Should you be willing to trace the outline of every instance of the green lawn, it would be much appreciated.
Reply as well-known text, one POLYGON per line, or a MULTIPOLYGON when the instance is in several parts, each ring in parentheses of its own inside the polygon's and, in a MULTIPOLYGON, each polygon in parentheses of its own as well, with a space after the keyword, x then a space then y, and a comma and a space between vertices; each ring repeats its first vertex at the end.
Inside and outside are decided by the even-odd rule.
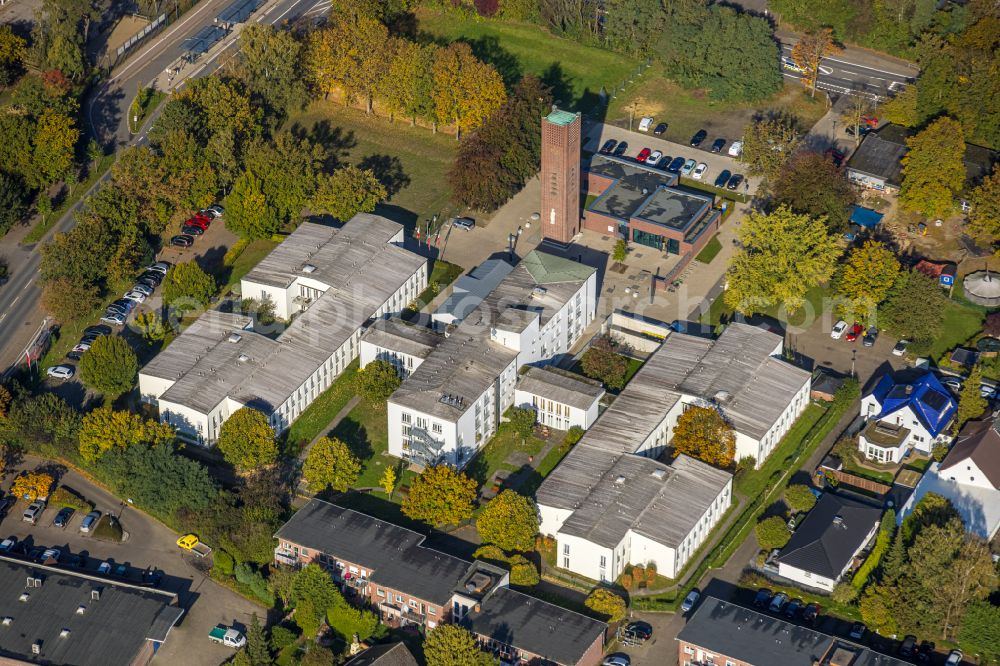
POLYGON ((235 260, 229 268, 228 274, 224 276, 226 284, 223 293, 236 284, 258 263, 276 247, 278 243, 269 239, 251 241, 235 260))
POLYGON ((522 451, 528 455, 537 455, 544 446, 544 441, 533 436, 524 439, 518 434, 506 423, 502 423, 493 437, 480 451, 470 463, 466 471, 481 487, 496 471, 504 469, 511 473, 517 469, 505 464, 506 458, 515 451, 522 451))
POLYGON ((358 361, 354 360, 327 390, 320 394, 302 413, 292 424, 286 432, 286 441, 296 444, 310 442, 322 433, 332 420, 355 394, 355 378, 358 367, 358 361))
POLYGON ((389 190, 390 196, 387 202, 379 206, 376 212, 407 225, 428 219, 437 212, 446 217, 452 210, 449 202, 450 192, 446 173, 453 165, 457 144, 455 137, 443 134, 434 134, 429 128, 411 127, 406 120, 394 122, 331 102, 317 101, 289 119, 285 126, 304 128, 342 163, 372 169, 389 190))
POLYGON ((718 238, 718 233, 704 247, 695 258, 698 262, 705 264, 710 264, 722 249, 722 245, 718 238))
MULTIPOLYGON (((830 293, 829 287, 821 285, 810 288, 805 295, 806 303, 794 313, 790 314, 781 306, 766 308, 755 314, 765 315, 794 326, 802 326, 823 311, 824 300, 830 293)), ((728 321, 734 310, 726 304, 721 293, 712 303, 709 309, 709 316, 708 323, 714 327, 724 320, 728 321)))
POLYGON ((786 459, 794 453, 802 441, 827 410, 825 406, 814 402, 809 404, 768 457, 760 469, 749 471, 737 478, 734 484, 736 492, 748 498, 753 498, 757 496, 763 491, 774 474, 789 467, 786 459))
POLYGON ((951 300, 945 309, 943 326, 941 332, 935 339, 927 355, 935 360, 949 350, 966 342, 982 329, 984 314, 980 311, 951 300))
POLYGON ((469 43, 477 57, 493 65, 509 86, 526 74, 534 74, 553 89, 553 96, 561 107, 587 112, 596 106, 602 88, 609 92, 634 76, 639 66, 639 61, 602 49, 584 45, 575 41, 555 36, 537 25, 462 17, 453 12, 445 13, 422 9, 417 12, 418 30, 444 41, 464 40, 469 43))
POLYGON ((428 286, 417 298, 417 304, 422 308, 431 302, 435 296, 442 291, 462 274, 464 270, 461 266, 441 260, 432 260, 432 266, 430 275, 428 281, 428 286))
POLYGON ((896 476, 895 472, 881 471, 858 465, 855 456, 848 456, 847 459, 841 459, 844 471, 859 477, 888 485, 892 484, 896 476))
POLYGON ((362 471, 354 487, 377 487, 387 465, 398 466, 400 460, 388 455, 386 403, 373 406, 363 399, 348 414, 331 433, 331 436, 338 438, 345 442, 362 462, 362 471))

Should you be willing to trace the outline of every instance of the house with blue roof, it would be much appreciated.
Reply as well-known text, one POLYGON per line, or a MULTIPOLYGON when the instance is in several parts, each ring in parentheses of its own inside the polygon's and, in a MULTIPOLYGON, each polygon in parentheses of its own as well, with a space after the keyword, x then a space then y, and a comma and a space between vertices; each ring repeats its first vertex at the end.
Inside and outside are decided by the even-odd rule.
POLYGON ((947 444, 952 440, 949 431, 957 410, 957 404, 952 395, 931 371, 918 371, 917 373, 886 375, 880 378, 873 388, 862 397, 861 412, 867 422, 859 437, 859 450, 866 458, 882 463, 899 463, 913 450, 928 456, 936 444, 947 444))

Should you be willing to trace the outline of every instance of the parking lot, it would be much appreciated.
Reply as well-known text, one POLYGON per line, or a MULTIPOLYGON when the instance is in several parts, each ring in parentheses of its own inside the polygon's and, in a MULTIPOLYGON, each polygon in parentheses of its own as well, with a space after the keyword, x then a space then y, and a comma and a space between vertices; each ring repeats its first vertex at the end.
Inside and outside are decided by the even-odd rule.
MULTIPOLYGON (((719 137, 709 134, 698 148, 671 142, 654 135, 652 131, 656 123, 655 119, 649 132, 631 131, 608 124, 598 123, 589 123, 583 127, 582 150, 596 152, 608 139, 628 142, 628 149, 625 155, 633 158, 644 148, 661 151, 664 155, 694 159, 698 163, 704 162, 709 167, 700 182, 711 186, 721 171, 728 170, 733 174, 742 174, 746 176, 745 166, 727 153, 731 143, 740 137, 719 137), (712 143, 718 138, 723 138, 727 141, 721 153, 711 153, 712 143)), ((744 181, 749 187, 739 186, 737 193, 741 194, 748 193, 754 195, 761 181, 757 176, 744 181)), ((635 119, 638 126, 639 118, 635 119)))
POLYGON ((179 604, 187 611, 154 658, 154 663, 206 665, 220 663, 232 655, 232 650, 208 641, 207 632, 218 623, 247 625, 254 611, 264 620, 265 610, 213 581, 199 571, 176 544, 177 535, 166 527, 71 470, 60 470, 47 461, 27 455, 21 464, 8 471, 3 487, 6 492, 18 471, 47 468, 59 476, 59 482, 68 486, 93 504, 98 511, 119 515, 128 539, 122 543, 107 542, 79 532, 79 527, 84 514, 77 512, 64 529, 51 525, 58 512, 57 507, 48 507, 33 526, 20 517, 27 504, 18 501, 0 522, 0 540, 12 536, 33 546, 54 547, 63 551, 63 559, 78 553, 87 556, 86 571, 95 573, 100 562, 128 565, 128 580, 138 581, 142 570, 152 566, 164 572, 161 588, 177 593, 179 604))

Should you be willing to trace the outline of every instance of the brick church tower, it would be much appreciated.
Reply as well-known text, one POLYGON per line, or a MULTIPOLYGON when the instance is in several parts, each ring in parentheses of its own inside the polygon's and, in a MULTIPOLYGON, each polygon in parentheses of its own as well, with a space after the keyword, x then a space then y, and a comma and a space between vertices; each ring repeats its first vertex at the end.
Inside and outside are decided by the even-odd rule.
POLYGON ((542 120, 541 137, 541 199, 540 222, 543 236, 547 239, 566 245, 576 235, 580 227, 580 170, 581 148, 581 115, 560 110, 553 106, 552 112, 542 120))

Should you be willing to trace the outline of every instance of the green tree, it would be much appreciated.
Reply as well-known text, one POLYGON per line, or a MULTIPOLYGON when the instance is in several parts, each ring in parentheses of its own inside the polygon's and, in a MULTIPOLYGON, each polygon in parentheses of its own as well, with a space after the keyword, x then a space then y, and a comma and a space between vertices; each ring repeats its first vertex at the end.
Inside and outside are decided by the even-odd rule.
POLYGON ((902 182, 899 195, 900 203, 905 209, 921 213, 932 218, 946 218, 954 208, 954 197, 964 186, 966 173, 964 163, 965 143, 961 124, 948 117, 942 117, 928 125, 924 130, 907 140, 908 151, 902 159, 902 182))
POLYGON ((358 391, 369 404, 384 407, 386 401, 402 383, 395 365, 385 360, 377 360, 370 363, 357 372, 357 385, 358 391))
POLYGON ((300 71, 302 44, 291 32, 266 25, 251 22, 246 24, 239 37, 240 46, 234 68, 237 75, 254 95, 263 100, 269 108, 280 114, 285 114, 303 105, 307 98, 304 81, 300 71))
POLYGON ((154 420, 144 420, 138 415, 128 411, 115 411, 106 405, 90 411, 82 419, 79 432, 80 454, 87 461, 94 462, 109 451, 139 445, 157 446, 172 443, 176 433, 171 425, 154 420))
POLYGON ((689 406, 678 418, 673 430, 672 446, 677 454, 685 454, 717 467, 728 468, 733 462, 735 451, 735 432, 718 411, 711 407, 689 406))
POLYGON ((489 658, 479 649, 471 633, 461 626, 454 624, 440 624, 428 631, 423 642, 423 650, 426 663, 438 666, 482 666, 490 662, 489 658))
POLYGON ((405 39, 396 39, 387 75, 384 80, 383 92, 392 112, 408 117, 413 126, 417 118, 434 119, 432 94, 434 84, 432 68, 436 52, 440 47, 433 44, 422 45, 405 39))
POLYGON ((920 124, 921 119, 917 111, 917 86, 911 85, 904 88, 882 105, 881 116, 885 121, 906 127, 914 127, 920 124))
POLYGON ((309 483, 310 490, 315 493, 324 490, 329 486, 335 490, 343 492, 356 483, 361 469, 361 463, 344 442, 337 438, 322 437, 311 446, 302 470, 303 476, 309 483))
POLYGON ((533 587, 539 583, 540 579, 538 571, 534 564, 522 555, 516 555, 510 559, 510 583, 516 586, 529 588, 533 587))
POLYGON ((787 487, 784 493, 784 500, 791 510, 797 512, 809 511, 816 505, 816 498, 809 486, 802 484, 794 484, 787 487))
POLYGON ((340 220, 345 221, 349 220, 359 213, 369 213, 375 210, 376 205, 387 198, 388 194, 384 186, 370 169, 362 170, 352 164, 335 171, 320 181, 312 202, 312 207, 315 212, 327 213, 340 220))
POLYGON ((165 278, 163 286, 163 299, 166 304, 180 311, 192 310, 207 306, 216 291, 216 286, 214 278, 206 273, 196 262, 192 261, 178 264, 170 268, 165 278))
POLYGON ((793 212, 819 218, 825 217, 830 233, 841 233, 847 230, 850 214, 850 207, 854 202, 854 195, 851 187, 841 170, 837 168, 831 160, 820 154, 809 152, 803 152, 795 155, 776 177, 773 185, 775 201, 788 206, 793 212))
POLYGON ((868 627, 884 635, 896 634, 899 630, 894 611, 895 604, 891 600, 892 588, 876 584, 868 587, 860 599, 858 605, 862 619, 868 627))
POLYGON ((501 107, 506 100, 506 93, 502 79, 494 68, 477 60, 468 44, 456 41, 436 51, 432 68, 434 85, 432 94, 435 117, 441 124, 454 124, 456 128, 456 138, 461 138, 463 130, 476 129, 495 111, 501 107))
POLYGON ((608 622, 613 624, 622 621, 626 614, 627 609, 625 601, 621 596, 605 588, 596 588, 589 594, 584 603, 587 608, 607 618, 608 622))
POLYGON ((959 639, 963 647, 973 651, 985 660, 995 661, 1000 659, 1000 606, 994 605, 986 601, 975 601, 966 606, 959 632, 959 639))
POLYGON ((938 281, 916 270, 900 271, 895 284, 882 304, 879 308, 879 325, 900 339, 905 339, 914 343, 913 351, 918 353, 927 348, 942 330, 947 299, 938 281))
POLYGON ((308 564, 297 573, 292 583, 291 594, 292 599, 296 605, 296 616, 302 609, 305 616, 307 610, 312 612, 313 620, 318 622, 319 618, 325 616, 327 610, 335 607, 343 602, 343 598, 332 578, 328 573, 316 564, 308 564))
POLYGON ((572 446, 580 441, 585 433, 585 430, 579 426, 573 426, 564 434, 563 443, 566 446, 572 446))
POLYGON ((27 211, 28 192, 18 176, 0 172, 0 236, 6 234, 14 225, 23 219, 27 211))
POLYGON ((168 326, 156 311, 140 311, 134 319, 133 323, 146 342, 151 344, 165 339, 168 331, 168 326))
POLYGON ((72 165, 76 144, 79 139, 79 130, 74 127, 74 119, 54 110, 46 110, 39 117, 33 142, 32 162, 33 168, 31 184, 40 188, 48 186, 62 178, 72 165))
POLYGON ((379 625, 379 619, 376 614, 368 610, 354 607, 344 600, 339 602, 327 610, 326 617, 328 625, 339 635, 346 644, 350 643, 355 635, 361 640, 366 640, 376 633, 379 625))
POLYGON ((826 281, 832 276, 841 251, 836 237, 829 233, 824 220, 794 213, 784 205, 769 214, 751 212, 743 221, 737 232, 742 248, 733 258, 728 269, 728 287, 724 295, 725 303, 741 313, 750 314, 781 305, 790 313, 797 311, 805 301, 805 294, 809 289, 826 281))
POLYGON ((270 208, 261 188, 261 181, 251 173, 243 173, 236 180, 232 191, 226 199, 226 227, 250 240, 268 238, 280 229, 281 223, 274 210, 270 208))
POLYGON ((251 666, 269 666, 274 662, 268 645, 263 627, 261 625, 256 613, 253 613, 250 624, 246 633, 246 643, 245 650, 251 666))
POLYGON ((836 310, 841 317, 849 321, 874 321, 878 305, 884 301, 898 279, 901 268, 896 255, 882 243, 875 241, 866 241, 862 247, 853 249, 848 255, 846 261, 841 267, 835 282, 836 294, 838 301, 836 310))
POLYGON ((992 244, 1000 240, 1000 164, 994 166, 993 172, 984 179, 970 194, 969 230, 978 237, 992 244))
POLYGON ((852 587, 859 591, 865 587, 869 577, 874 571, 890 547, 896 529, 895 516, 895 510, 888 509, 882 517, 875 543, 864 562, 855 573, 851 581, 852 587))
POLYGON ((457 524, 471 517, 476 494, 476 482, 463 474, 443 465, 428 468, 412 482, 409 493, 402 503, 401 510, 407 517, 433 525, 457 524))
POLYGON ((958 432, 966 422, 982 415, 986 410, 989 403, 981 394, 982 374, 981 367, 977 364, 971 371, 969 376, 963 385, 960 393, 953 431, 958 432))
POLYGON ((309 644, 305 653, 298 662, 298 666, 329 666, 336 662, 336 656, 331 649, 323 646, 315 642, 309 644))
POLYGON ((10 25, 0 26, 0 86, 7 86, 12 83, 21 67, 26 51, 26 41, 21 37, 13 32, 10 25))
POLYGON ((227 461, 241 471, 248 471, 272 464, 277 458, 278 450, 274 431, 265 414, 258 410, 250 407, 245 407, 236 411, 223 423, 218 436, 217 447, 227 461))
POLYGON ((138 361, 136 355, 124 337, 118 336, 103 336, 94 341, 90 348, 81 358, 79 365, 80 377, 87 386, 103 394, 107 401, 113 401, 122 394, 132 389, 136 379, 138 370, 138 361))
POLYGON ((625 384, 628 367, 628 360, 616 351, 619 344, 609 336, 603 335, 593 339, 581 359, 581 364, 584 374, 589 377, 603 382, 608 388, 615 390, 623 388, 625 384))
POLYGON ((481 539, 484 543, 496 545, 505 551, 518 551, 523 552, 531 550, 539 528, 538 509, 532 500, 509 489, 506 489, 489 501, 477 519, 476 526, 481 539))
POLYGON ((782 548, 789 541, 791 534, 784 519, 780 516, 772 516, 757 523, 755 527, 755 532, 758 543, 762 549, 769 551, 782 548))
POLYGON ((511 406, 507 411, 505 415, 510 426, 515 432, 523 438, 531 436, 536 422, 537 414, 535 410, 531 408, 511 406))
POLYGON ((66 277, 59 277, 44 281, 42 295, 42 303, 46 311, 62 322, 72 322, 91 315, 100 303, 99 289, 95 286, 66 277))
POLYGON ((612 254, 612 260, 616 262, 621 263, 625 261, 627 257, 627 242, 623 239, 619 239, 615 244, 612 254))
POLYGON ((742 152, 739 159, 746 165, 748 173, 752 176, 763 176, 769 181, 775 181, 799 142, 799 135, 790 119, 784 118, 754 120, 744 131, 742 152))

